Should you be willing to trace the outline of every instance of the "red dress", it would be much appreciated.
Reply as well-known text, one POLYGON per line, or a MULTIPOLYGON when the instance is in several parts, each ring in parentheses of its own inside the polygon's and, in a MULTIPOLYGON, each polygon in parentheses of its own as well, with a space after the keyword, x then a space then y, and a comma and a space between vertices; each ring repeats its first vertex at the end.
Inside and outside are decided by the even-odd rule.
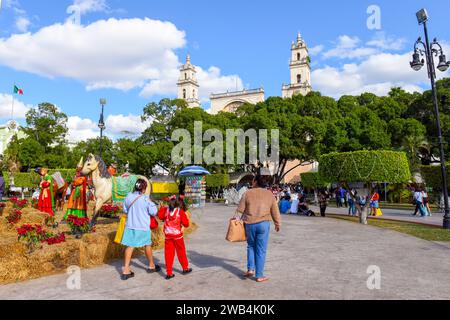
POLYGON ((52 185, 49 181, 45 180, 43 180, 40 185, 41 188, 41 192, 39 197, 38 206, 38 210, 47 213, 51 216, 53 217, 54 215, 53 207, 52 194, 52 185))

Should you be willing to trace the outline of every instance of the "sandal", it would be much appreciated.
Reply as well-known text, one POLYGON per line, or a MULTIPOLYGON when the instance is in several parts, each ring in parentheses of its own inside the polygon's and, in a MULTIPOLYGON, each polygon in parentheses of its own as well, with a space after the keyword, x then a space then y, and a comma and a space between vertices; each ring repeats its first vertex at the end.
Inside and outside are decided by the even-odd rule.
POLYGON ((193 272, 193 269, 191 268, 187 268, 189 269, 183 270, 182 274, 185 275, 189 274, 193 272))
POLYGON ((259 283, 267 282, 269 279, 270 278, 264 277, 262 278, 258 278, 256 281, 259 283))
POLYGON ((135 275, 134 272, 129 273, 131 274, 123 274, 121 275, 121 279, 124 281, 126 281, 132 278, 134 278, 135 275))
POLYGON ((170 280, 174 278, 175 277, 174 273, 173 275, 167 275, 165 279, 168 280, 170 280))
POLYGON ((159 265, 155 265, 155 268, 154 269, 148 268, 147 271, 148 274, 157 273, 161 271, 161 267, 159 265))
POLYGON ((251 271, 248 271, 248 272, 244 274, 245 279, 246 278, 250 278, 254 276, 255 276, 255 272, 251 271))

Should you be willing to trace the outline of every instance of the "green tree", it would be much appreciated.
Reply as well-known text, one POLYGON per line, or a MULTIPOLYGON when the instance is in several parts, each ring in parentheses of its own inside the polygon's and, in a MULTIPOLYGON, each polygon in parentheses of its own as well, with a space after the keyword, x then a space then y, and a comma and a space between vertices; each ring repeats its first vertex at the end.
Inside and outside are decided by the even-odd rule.
POLYGON ((26 122, 27 126, 22 128, 24 132, 28 137, 33 139, 37 142, 44 148, 46 152, 50 150, 53 145, 64 143, 66 135, 68 130, 67 125, 68 120, 67 115, 59 111, 55 105, 48 103, 40 103, 36 109, 29 110, 26 115, 26 122))
MULTIPOLYGON (((365 182, 368 186, 369 193, 368 198, 372 193, 372 187, 373 183, 390 183, 395 184, 406 183, 411 179, 411 175, 408 161, 405 153, 390 151, 376 150, 374 151, 363 151, 344 153, 334 153, 323 155, 320 159, 319 173, 322 179, 326 181, 331 181, 342 184, 346 187, 347 190, 351 190, 349 183, 360 182, 365 182)), ((361 212, 360 222, 367 225, 367 205, 362 207, 358 205, 361 212)), ((350 192, 350 196, 355 200, 355 195, 350 192)))

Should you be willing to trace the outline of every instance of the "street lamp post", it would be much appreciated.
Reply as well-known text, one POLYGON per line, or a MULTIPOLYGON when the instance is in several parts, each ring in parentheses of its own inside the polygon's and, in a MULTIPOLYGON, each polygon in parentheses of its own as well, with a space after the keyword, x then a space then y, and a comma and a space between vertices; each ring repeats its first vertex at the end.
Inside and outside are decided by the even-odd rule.
POLYGON ((106 126, 104 120, 104 107, 106 104, 106 99, 100 99, 100 103, 102 108, 99 122, 98 126, 100 129, 100 147, 99 154, 100 152, 100 157, 102 157, 103 147, 103 132, 106 128, 106 126))
POLYGON ((428 73, 431 83, 432 93, 435 113, 437 126, 440 155, 442 181, 442 185, 444 197, 444 206, 445 214, 443 224, 444 229, 450 229, 450 216, 447 179, 444 146, 440 118, 437 93, 436 85, 435 81, 436 77, 434 58, 433 56, 439 56, 439 62, 437 69, 442 72, 447 71, 450 66, 450 62, 447 61, 441 45, 440 45, 435 38, 430 44, 427 27, 428 15, 427 10, 423 9, 416 13, 419 25, 423 24, 425 36, 425 44, 420 37, 416 42, 414 48, 413 60, 410 64, 414 71, 418 71, 425 65, 425 60, 420 57, 425 56, 427 65, 428 73), (418 46, 423 46, 423 50, 418 46))

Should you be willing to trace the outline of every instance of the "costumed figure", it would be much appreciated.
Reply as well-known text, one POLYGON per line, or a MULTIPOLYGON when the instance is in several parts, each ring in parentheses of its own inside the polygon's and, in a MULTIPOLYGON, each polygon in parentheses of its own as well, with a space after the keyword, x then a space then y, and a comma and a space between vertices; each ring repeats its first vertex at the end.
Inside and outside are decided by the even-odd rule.
POLYGON ((38 168, 35 170, 42 178, 40 185, 40 192, 38 204, 38 210, 47 213, 51 216, 55 216, 55 204, 53 190, 53 177, 48 174, 48 169, 44 168, 38 168))
POLYGON ((64 220, 67 220, 68 217, 72 215, 81 218, 87 217, 87 178, 80 173, 83 167, 83 159, 81 159, 77 167, 76 175, 72 183, 71 193, 69 198, 66 215, 65 214, 64 220))

